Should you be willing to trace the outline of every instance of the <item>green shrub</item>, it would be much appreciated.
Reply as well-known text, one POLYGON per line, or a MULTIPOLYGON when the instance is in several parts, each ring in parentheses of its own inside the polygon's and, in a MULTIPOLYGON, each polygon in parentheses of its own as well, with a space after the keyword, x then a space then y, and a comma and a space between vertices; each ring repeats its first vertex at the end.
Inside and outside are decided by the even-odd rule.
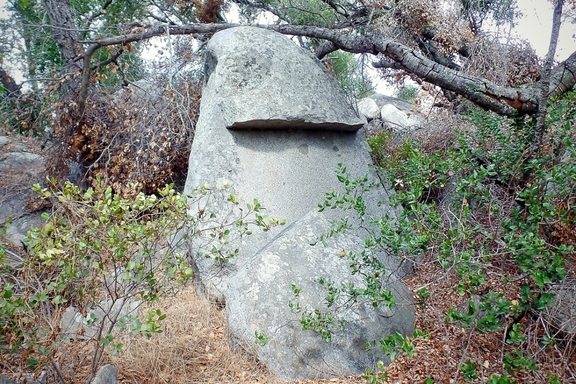
MULTIPOLYGON (((534 120, 530 118, 510 119, 475 110, 467 117, 477 126, 474 130, 458 132, 460 139, 441 152, 427 153, 417 141, 406 140, 401 146, 392 147, 386 134, 369 139, 373 157, 396 192, 392 197, 392 202, 402 207, 403 211, 398 221, 369 218, 377 227, 372 239, 383 251, 418 261, 418 255, 430 251, 440 265, 458 276, 457 294, 469 298, 467 310, 452 308, 445 314, 448 322, 457 322, 473 332, 498 332, 507 343, 519 346, 515 353, 503 354, 502 364, 509 376, 518 372, 538 369, 537 363, 527 358, 520 350, 527 344, 527 330, 522 320, 528 315, 536 316, 555 303, 547 288, 560 281, 566 276, 566 261, 573 251, 576 215, 570 208, 576 203, 576 148, 572 126, 576 112, 576 93, 572 92, 552 105, 549 112, 547 143, 541 153, 528 157, 534 129, 534 120), (497 291, 499 284, 494 285, 494 276, 498 276, 502 287, 514 280, 518 295, 514 296, 497 291), (472 295, 479 296, 479 300, 473 300, 472 295)), ((459 367, 466 380, 476 380, 476 364, 469 360, 459 367)), ((491 382, 514 382, 507 375, 491 377, 491 382)), ((348 206, 362 215, 363 211, 353 204, 348 206)))
POLYGON ((418 96, 420 91, 418 87, 413 86, 409 85, 404 85, 406 86, 403 86, 398 90, 397 97, 401 99, 411 103, 415 101, 418 96))
MULTIPOLYGON (((396 193, 391 195, 391 205, 403 207, 399 217, 367 217, 364 195, 371 187, 367 177, 356 180, 350 178, 344 165, 338 165, 337 176, 344 186, 344 193, 328 192, 320 210, 335 208, 355 211, 360 217, 362 227, 370 232, 363 251, 358 253, 342 252, 350 262, 351 273, 365 276, 365 289, 349 289, 345 282, 335 282, 323 277, 317 282, 326 292, 327 311, 304 310, 297 304, 298 290, 290 304, 294 312, 301 313, 303 328, 319 332, 325 339, 331 340, 331 329, 337 326, 333 320, 332 305, 342 310, 348 304, 363 301, 375 305, 394 306, 394 297, 381 283, 379 277, 387 273, 380 261, 379 254, 392 254, 418 263, 421 255, 433 256, 440 266, 458 275, 457 294, 469 300, 466 311, 449 308, 446 314, 447 322, 457 322, 472 332, 500 333, 507 344, 517 345, 520 349, 527 344, 527 330, 523 322, 527 315, 536 316, 554 304, 554 295, 548 292, 548 288, 566 277, 566 259, 574 252, 573 244, 564 240, 573 238, 576 216, 571 208, 576 202, 576 145, 573 139, 572 124, 576 111, 572 98, 576 97, 570 93, 565 100, 558 101, 550 110, 548 143, 544 151, 536 156, 528 156, 534 125, 533 120, 524 118, 508 119, 477 111, 471 113, 468 118, 477 125, 475 130, 459 132, 459 140, 441 151, 428 154, 418 142, 407 139, 397 148, 390 144, 390 135, 382 134, 369 139, 373 158, 396 193), (505 294, 497 289, 515 281, 513 292, 505 294)), ((539 366, 519 353, 503 355, 501 363, 509 375, 521 370, 535 370, 539 366)), ((379 341, 385 353, 394 358, 399 350, 409 354, 414 348, 402 343, 402 336, 393 336, 379 341)), ((476 364, 463 358, 460 369, 465 380, 472 381, 478 377, 476 364)), ((322 241, 352 228, 346 218, 335 223, 329 232, 318 237, 322 241)), ((493 382, 510 382, 507 376, 492 377, 493 382)), ((427 294, 420 290, 418 296, 423 304, 427 294)), ((367 380, 375 380, 375 376, 369 373, 367 380)))
MULTIPOLYGON (((53 207, 52 213, 44 213, 45 225, 29 232, 27 241, 30 257, 18 266, 11 265, 0 255, 0 273, 5 282, 0 300, 0 346, 2 354, 18 353, 26 358, 29 367, 35 369, 50 364, 55 370, 62 362, 55 363, 56 356, 65 355, 64 345, 70 342, 69 335, 60 334, 60 321, 67 308, 74 306, 92 331, 78 337, 92 349, 91 372, 95 373, 105 348, 109 347, 113 353, 123 347, 117 340, 117 333, 125 330, 148 337, 163 330, 160 324, 167 316, 157 308, 140 317, 136 311, 157 302, 163 297, 173 294, 194 275, 187 250, 191 241, 204 244, 204 256, 213 258, 217 262, 224 262, 238 253, 227 246, 231 236, 249 234, 253 225, 266 230, 279 222, 266 219, 257 200, 246 207, 240 207, 236 196, 228 193, 225 188, 200 187, 190 196, 180 195, 170 185, 160 189, 157 196, 134 193, 132 198, 123 198, 101 182, 84 192, 74 185, 67 182, 60 188, 54 179, 48 188, 34 186, 41 198, 51 200, 53 207), (211 211, 212 204, 227 204, 226 223, 211 211), (200 200, 204 208, 195 215, 188 215, 187 209, 200 200)), ((66 367, 71 376, 64 379, 76 382, 74 367, 66 367)), ((61 379, 65 373, 62 369, 57 369, 61 379)))

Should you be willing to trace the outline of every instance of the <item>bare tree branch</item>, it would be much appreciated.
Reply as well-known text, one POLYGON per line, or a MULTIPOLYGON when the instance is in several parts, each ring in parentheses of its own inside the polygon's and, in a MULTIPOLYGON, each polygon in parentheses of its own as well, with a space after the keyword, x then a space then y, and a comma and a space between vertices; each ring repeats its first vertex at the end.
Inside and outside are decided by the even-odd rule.
POLYGON ((466 74, 443 66, 427 58, 421 53, 385 37, 377 34, 355 35, 351 33, 322 28, 303 26, 282 25, 269 28, 283 33, 303 35, 332 41, 340 49, 354 53, 364 53, 381 54, 390 63, 389 67, 406 70, 431 83, 438 85, 443 88, 457 93, 479 105, 503 115, 513 115, 517 113, 535 113, 537 109, 537 99, 535 95, 535 90, 531 88, 519 89, 499 86, 484 79, 466 74))
POLYGON ((573 52, 566 60, 562 62, 553 69, 552 70, 550 76, 550 97, 554 97, 562 95, 572 89, 576 83, 576 52, 573 52))
POLYGON ((21 95, 20 87, 8 73, 0 66, 0 83, 7 93, 8 97, 9 98, 14 100, 18 99, 21 95))
POLYGON ((546 128, 547 105, 550 95, 550 91, 552 68, 553 63, 558 41, 561 23, 562 11, 564 0, 557 0, 554 8, 552 32, 551 33, 549 47, 542 70, 541 78, 539 86, 538 114, 537 118, 535 135, 530 150, 530 156, 536 155, 541 149, 543 145, 543 139, 546 128))
POLYGON ((347 18, 351 15, 350 14, 346 8, 339 3, 333 0, 322 0, 323 2, 327 4, 336 11, 336 13, 347 18))
MULTIPOLYGON (((339 30, 310 26, 283 25, 275 25, 257 26, 286 34, 321 39, 332 43, 327 46, 329 52, 335 48, 354 53, 367 53, 379 56, 381 66, 406 70, 426 81, 458 94, 480 106, 502 115, 533 114, 538 112, 538 90, 541 84, 524 88, 516 88, 500 86, 485 79, 467 74, 440 64, 428 58, 418 51, 378 34, 359 35, 347 30, 339 30)), ((124 35, 92 41, 83 56, 84 66, 80 96, 80 105, 84 106, 90 75, 90 59, 96 50, 102 47, 140 41, 165 34, 168 27, 170 35, 203 34, 211 34, 226 29, 239 26, 238 24, 186 24, 184 25, 156 25, 143 32, 124 35)), ((572 88, 576 83, 576 52, 552 71, 549 88, 554 95, 561 94, 572 88)))
POLYGON ((316 57, 320 60, 330 53, 335 51, 339 48, 333 43, 329 41, 327 41, 320 45, 320 46, 315 53, 316 57))
POLYGON ((145 31, 139 33, 127 34, 91 42, 82 42, 91 44, 84 53, 83 57, 84 61, 81 78, 78 101, 80 115, 83 114, 85 108, 91 72, 90 60, 92 56, 99 48, 112 45, 124 45, 133 42, 141 41, 166 34, 168 28, 171 35, 206 34, 212 34, 221 30, 237 26, 237 24, 189 24, 178 26, 156 25, 145 31))
POLYGON ((116 53, 106 60, 91 66, 90 70, 92 71, 99 68, 109 64, 117 61, 117 60, 124 51, 124 49, 120 48, 116 53))
POLYGON ((106 8, 112 4, 113 0, 107 0, 103 6, 96 12, 93 12, 89 17, 86 23, 87 26, 90 26, 94 20, 104 14, 106 10, 106 8))

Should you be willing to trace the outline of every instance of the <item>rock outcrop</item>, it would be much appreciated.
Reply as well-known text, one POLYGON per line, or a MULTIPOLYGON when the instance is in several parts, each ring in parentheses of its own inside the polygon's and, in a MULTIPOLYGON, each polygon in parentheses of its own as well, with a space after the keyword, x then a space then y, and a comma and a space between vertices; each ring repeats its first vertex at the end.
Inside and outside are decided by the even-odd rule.
POLYGON ((8 136, 0 136, 0 227, 10 220, 10 225, 7 225, 6 238, 13 246, 22 247, 22 242, 31 228, 43 225, 43 220, 39 210, 39 199, 36 193, 32 191, 31 186, 35 183, 42 183, 46 165, 46 158, 35 152, 32 145, 28 145, 21 139, 8 136))
POLYGON ((404 100, 380 94, 375 94, 371 96, 358 101, 359 110, 369 123, 367 127, 369 134, 378 134, 384 129, 397 136, 403 137, 412 135, 412 134, 425 126, 425 119, 417 112, 412 104, 404 100))
MULTIPOLYGON (((198 276, 207 296, 226 302, 231 341, 256 354, 274 373, 285 379, 335 376, 361 373, 369 366, 374 367, 377 360, 387 360, 378 350, 365 353, 365 342, 387 337, 391 333, 410 334, 413 330, 414 315, 409 294, 395 272, 381 276, 383 284, 395 294, 396 305, 391 308, 356 305, 337 315, 344 327, 341 331, 335 330, 333 342, 327 342, 312 331, 303 331, 297 314, 291 312, 288 304, 292 283, 301 286, 301 306, 322 309, 325 292, 318 284, 319 276, 334 280, 336 284, 352 282, 360 287, 364 283, 351 272, 347 261, 340 257, 342 251, 358 251, 364 243, 365 233, 349 230, 328 241, 328 246, 309 244, 331 229, 332 221, 348 216, 352 227, 362 224, 355 212, 330 209, 318 213, 318 206, 330 191, 342 194, 345 188, 335 172, 339 163, 346 167, 348 177, 353 180, 367 177, 367 182, 379 185, 366 191, 367 216, 396 218, 397 212, 389 206, 388 193, 368 166, 370 159, 362 127, 365 121, 352 107, 331 76, 315 58, 282 35, 257 28, 241 27, 216 33, 207 46, 206 82, 202 98, 200 114, 190 158, 185 194, 204 184, 217 185, 232 182, 232 191, 245 204, 257 198, 270 217, 286 219, 286 226, 240 239, 231 246, 239 248, 239 255, 220 265, 206 257, 194 257, 198 276), (265 346, 255 344, 255 332, 268 338, 265 346)), ((392 272, 402 268, 400 261, 381 253, 378 257, 392 272)), ((200 207, 193 205, 191 210, 194 215, 200 207)), ((191 255, 198 255, 193 242, 191 255)))
POLYGON ((558 338, 563 338, 576 347, 576 282, 573 276, 569 276, 562 282, 551 287, 550 292, 554 294, 554 299, 555 305, 546 309, 545 317, 548 322, 557 333, 558 338))

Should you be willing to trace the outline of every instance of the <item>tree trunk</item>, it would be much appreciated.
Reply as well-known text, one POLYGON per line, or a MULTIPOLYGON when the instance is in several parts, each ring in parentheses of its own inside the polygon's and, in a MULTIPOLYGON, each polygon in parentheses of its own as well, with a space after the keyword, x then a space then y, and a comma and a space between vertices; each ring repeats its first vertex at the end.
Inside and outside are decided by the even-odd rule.
POLYGON ((540 89, 537 120, 536 125, 536 129, 533 141, 530 150, 530 156, 533 157, 537 155, 541 150, 543 145, 543 138, 547 128, 546 124, 547 106, 551 92, 550 87, 552 67, 557 46, 561 22, 562 11, 564 0, 557 0, 555 5, 553 17, 553 23, 549 47, 542 70, 540 85, 540 89))
POLYGON ((84 51, 80 39, 79 31, 76 22, 77 18, 74 11, 71 6, 69 0, 44 0, 48 15, 50 19, 52 32, 57 45, 60 51, 64 64, 64 69, 67 74, 71 76, 68 86, 68 91, 78 92, 80 81, 78 76, 83 66, 84 51))
POLYGON ((63 60, 65 76, 67 81, 63 89, 60 90, 61 103, 59 103, 60 108, 57 109, 58 121, 62 125, 64 130, 61 134, 61 138, 70 142, 72 141, 75 133, 79 133, 84 112, 85 102, 88 89, 88 83, 83 91, 81 75, 84 66, 85 56, 84 50, 80 39, 80 35, 78 27, 76 23, 77 18, 75 12, 72 8, 69 0, 43 0, 48 14, 54 39, 60 51, 61 56, 63 60), (77 96, 84 95, 83 101, 77 96))

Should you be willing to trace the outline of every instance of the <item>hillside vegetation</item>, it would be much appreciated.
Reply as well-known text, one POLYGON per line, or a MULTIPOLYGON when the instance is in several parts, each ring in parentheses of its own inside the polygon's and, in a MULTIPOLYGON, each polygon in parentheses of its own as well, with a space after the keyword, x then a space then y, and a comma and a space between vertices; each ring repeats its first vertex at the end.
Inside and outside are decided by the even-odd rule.
MULTIPOLYGON (((423 134, 402 136, 386 131, 368 137, 375 169, 402 213, 398 221, 384 217, 364 217, 366 181, 350 179, 344 163, 333 171, 347 191, 343 196, 328 191, 322 206, 356 210, 372 228, 365 246, 371 253, 388 252, 414 266, 414 273, 403 281, 413 292, 417 317, 415 335, 392 335, 366 347, 377 348, 394 360, 388 367, 357 377, 307 381, 354 383, 576 383, 576 261, 575 246, 576 150, 576 51, 560 62, 555 61, 561 25, 575 21, 576 0, 550 0, 552 28, 548 53, 540 58, 527 42, 512 38, 511 32, 520 15, 517 0, 419 0, 153 0, 8 0, 3 6, 8 15, 0 20, 0 134, 35 147, 29 155, 44 155, 46 172, 26 208, 43 211, 46 224, 31 231, 23 244, 8 244, 6 233, 12 222, 0 223, 0 373, 21 381, 44 378, 46 382, 89 383, 101 366, 109 362, 119 368, 120 383, 276 382, 263 366, 242 352, 229 350, 224 308, 195 296, 193 266, 185 244, 207 233, 206 255, 223 264, 237 255, 221 247, 236 230, 242 236, 283 223, 268 218, 258 200, 245 207, 227 190, 202 186, 192 198, 180 194, 199 113, 206 42, 216 32, 239 25, 228 22, 233 6, 242 25, 255 25, 288 35, 301 47, 318 58, 353 101, 374 91, 367 70, 370 65, 382 79, 401 88, 399 94, 417 104, 420 87, 434 96, 423 134), (191 200, 226 204, 235 219, 228 227, 211 215, 208 205, 188 215, 191 200), (62 333, 62 317, 81 315, 85 323, 72 335, 62 333), (191 237, 173 238, 184 229, 191 237), (203 221, 209 230, 198 229, 203 221)), ((29 193, 28 185, 38 174, 7 169, 0 172, 0 191, 29 193)), ((305 312, 306 327, 324 332, 331 319, 323 313, 305 312)), ((383 271, 378 270, 366 280, 378 283, 383 271)), ((343 252, 352 265, 366 261, 343 252)), ((340 288, 326 284, 333 301, 340 288)), ((332 234, 347 229, 345 223, 336 223, 332 234)), ((363 293, 385 295, 389 292, 366 289, 363 293)), ((255 335, 255 343, 266 343, 265 335, 255 335)))
MULTIPOLYGON (((385 218, 368 218, 380 228, 365 245, 413 261, 415 273, 405 280, 415 296, 417 319, 415 337, 392 336, 377 346, 395 360, 390 366, 357 378, 341 378, 338 382, 486 382, 490 383, 537 382, 563 383, 574 382, 576 344, 574 326, 568 307, 559 311, 557 304, 572 300, 576 278, 575 232, 576 148, 572 126, 576 115, 575 92, 551 104, 545 148, 538 157, 526 158, 534 120, 529 118, 509 119, 473 109, 467 116, 440 115, 424 137, 395 140, 388 131, 369 138, 374 161, 384 179, 396 192, 392 200, 404 209, 400 221, 395 223, 385 218)), ((161 190, 159 197, 138 194, 122 199, 103 186, 83 192, 69 184, 62 189, 54 182, 52 189, 37 189, 41 196, 50 199, 53 211, 46 226, 31 233, 27 259, 14 267, 14 248, 0 247, 3 292, 0 304, 3 372, 15 374, 49 372, 54 380, 82 382, 107 361, 119 366, 121 382, 275 382, 262 367, 239 351, 230 351, 226 342, 226 326, 222 310, 197 298, 188 281, 193 273, 175 247, 150 268, 134 255, 144 247, 145 255, 164 244, 169 232, 182 226, 184 200, 172 189, 161 190), (111 269, 125 271, 121 281, 138 290, 115 290, 117 300, 136 297, 145 304, 142 317, 129 316, 128 333, 101 327, 105 339, 61 340, 58 325, 66 307, 72 305, 86 309, 111 292, 106 282, 111 269), (85 252, 100 249, 97 260, 85 252)), ((363 183, 348 180, 344 168, 337 170, 346 187, 350 209, 362 209, 363 183)), ((267 225, 256 211, 255 224, 267 225)), ((207 190, 203 193, 220 194, 225 192, 207 190)), ((234 205, 233 194, 227 199, 234 205)))

